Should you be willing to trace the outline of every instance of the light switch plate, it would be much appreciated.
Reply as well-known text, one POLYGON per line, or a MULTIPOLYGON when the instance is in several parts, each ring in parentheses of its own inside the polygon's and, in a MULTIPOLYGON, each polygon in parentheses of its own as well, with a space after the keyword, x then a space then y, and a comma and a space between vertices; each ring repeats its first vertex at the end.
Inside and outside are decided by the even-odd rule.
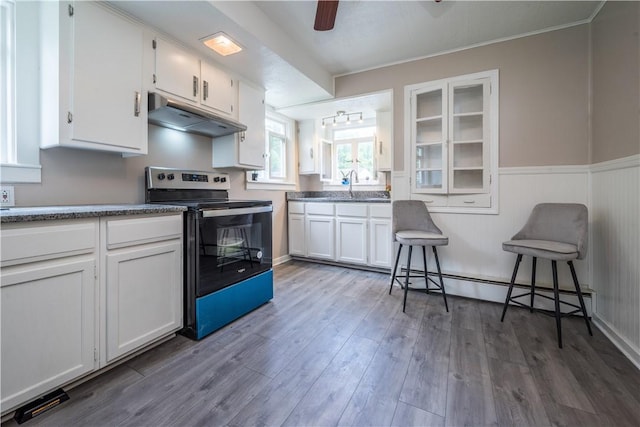
POLYGON ((0 186, 0 207, 11 207, 15 206, 14 187, 12 186, 0 186))

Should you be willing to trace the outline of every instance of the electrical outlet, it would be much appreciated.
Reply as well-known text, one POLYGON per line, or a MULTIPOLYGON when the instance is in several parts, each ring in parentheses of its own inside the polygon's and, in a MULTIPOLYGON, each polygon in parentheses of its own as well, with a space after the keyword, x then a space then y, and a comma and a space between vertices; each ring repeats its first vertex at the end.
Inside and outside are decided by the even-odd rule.
POLYGON ((0 207, 11 207, 15 205, 14 190, 14 186, 0 186, 0 207))

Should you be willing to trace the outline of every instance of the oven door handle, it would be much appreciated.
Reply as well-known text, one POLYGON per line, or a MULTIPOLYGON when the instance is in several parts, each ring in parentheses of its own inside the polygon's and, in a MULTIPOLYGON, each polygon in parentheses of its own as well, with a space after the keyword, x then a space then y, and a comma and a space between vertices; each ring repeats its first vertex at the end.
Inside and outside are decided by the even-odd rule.
POLYGON ((231 216, 249 214, 268 212, 272 212, 272 206, 257 206, 259 207, 240 208, 203 210, 202 213, 203 218, 214 217, 227 216, 231 216))

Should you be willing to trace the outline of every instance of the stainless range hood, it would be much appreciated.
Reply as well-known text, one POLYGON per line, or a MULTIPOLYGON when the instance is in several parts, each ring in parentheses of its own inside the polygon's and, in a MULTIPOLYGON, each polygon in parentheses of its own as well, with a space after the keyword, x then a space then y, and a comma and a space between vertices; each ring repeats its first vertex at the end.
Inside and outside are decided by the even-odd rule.
POLYGON ((226 117, 223 117, 176 100, 168 98, 159 94, 150 92, 148 95, 148 122, 160 126, 178 130, 190 133, 212 137, 218 137, 248 130, 247 126, 243 124, 226 117))

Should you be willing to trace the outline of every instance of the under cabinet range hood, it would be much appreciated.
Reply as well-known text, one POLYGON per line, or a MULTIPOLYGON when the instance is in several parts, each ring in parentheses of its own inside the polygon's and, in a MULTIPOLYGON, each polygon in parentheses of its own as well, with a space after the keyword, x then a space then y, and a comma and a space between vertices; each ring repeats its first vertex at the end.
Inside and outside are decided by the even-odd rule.
POLYGON ((150 92, 148 95, 148 122, 160 126, 190 133, 212 137, 219 137, 245 131, 247 130, 247 126, 229 118, 223 117, 176 100, 168 98, 159 94, 150 92))

